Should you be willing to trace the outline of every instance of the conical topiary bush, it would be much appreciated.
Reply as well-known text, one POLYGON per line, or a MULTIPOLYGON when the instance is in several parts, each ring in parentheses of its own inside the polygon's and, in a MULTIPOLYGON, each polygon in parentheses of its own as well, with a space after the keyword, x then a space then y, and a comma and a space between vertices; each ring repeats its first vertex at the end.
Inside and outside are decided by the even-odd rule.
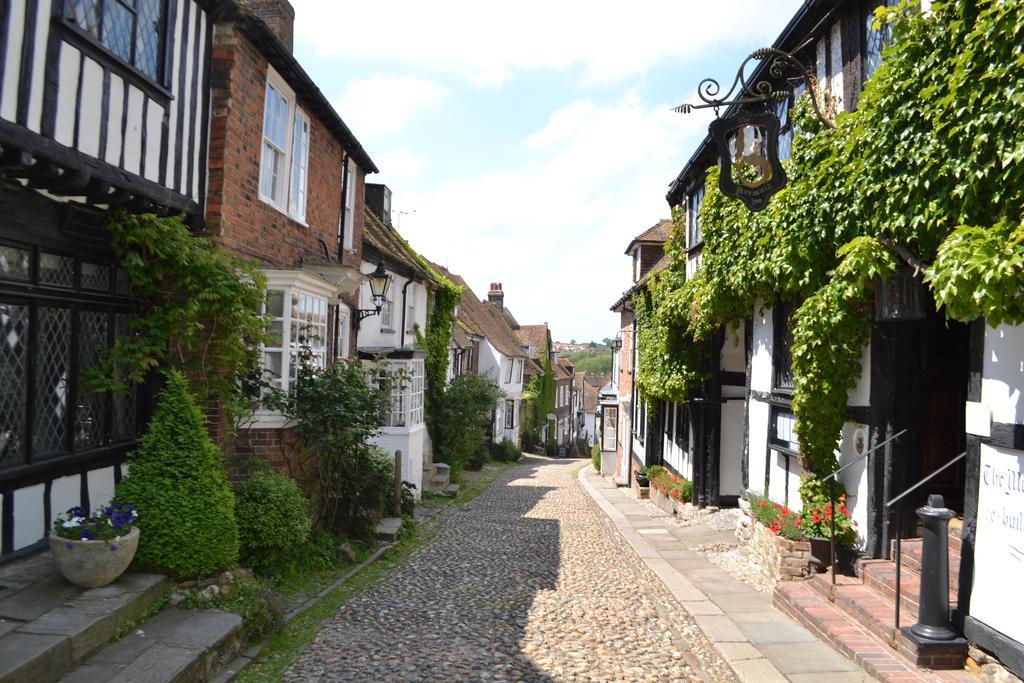
POLYGON ((139 448, 128 457, 128 474, 116 488, 117 500, 136 505, 139 512, 140 542, 135 562, 142 567, 166 571, 184 577, 202 577, 224 568, 237 560, 239 549, 238 533, 235 519, 233 494, 227 481, 220 453, 206 431, 202 414, 188 389, 187 381, 179 372, 172 371, 167 374, 166 387, 159 394, 157 407, 139 448))

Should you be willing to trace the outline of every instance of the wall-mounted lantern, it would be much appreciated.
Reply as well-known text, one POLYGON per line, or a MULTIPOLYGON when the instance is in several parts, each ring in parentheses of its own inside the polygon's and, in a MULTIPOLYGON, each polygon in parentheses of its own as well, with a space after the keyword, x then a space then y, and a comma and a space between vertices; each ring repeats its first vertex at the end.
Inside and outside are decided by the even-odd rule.
POLYGON ((374 308, 368 309, 357 309, 356 314, 356 323, 372 315, 379 314, 385 302, 392 279, 392 276, 386 271, 382 260, 379 260, 376 269, 367 275, 371 292, 371 298, 374 308))
POLYGON ((778 155, 779 119, 768 109, 770 105, 787 99, 792 103, 797 83, 805 83, 819 118, 828 128, 834 125, 819 111, 814 89, 814 80, 800 61, 790 54, 773 48, 762 48, 751 53, 742 63, 731 87, 725 95, 718 97, 721 87, 717 80, 707 78, 701 81, 697 93, 703 104, 683 104, 673 109, 679 113, 690 113, 692 109, 714 108, 717 115, 721 107, 744 106, 725 118, 718 118, 709 125, 710 136, 719 151, 720 163, 719 188, 724 195, 740 199, 753 211, 761 211, 767 206, 771 196, 786 186, 787 179, 778 155), (787 83, 787 89, 778 91, 768 79, 752 83, 746 81, 745 70, 751 60, 770 60, 768 71, 775 81, 787 83))

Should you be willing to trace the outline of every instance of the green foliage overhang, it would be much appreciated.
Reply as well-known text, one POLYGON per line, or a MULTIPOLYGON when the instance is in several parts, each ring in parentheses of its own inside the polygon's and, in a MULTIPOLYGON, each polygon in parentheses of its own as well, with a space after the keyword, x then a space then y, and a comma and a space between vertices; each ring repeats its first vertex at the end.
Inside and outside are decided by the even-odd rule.
POLYGON ((864 86, 856 112, 837 114, 834 130, 822 127, 805 101, 798 104, 792 156, 786 165, 790 183, 763 213, 754 213, 717 191, 717 170, 710 171, 701 217, 704 245, 699 270, 686 281, 681 222, 677 216, 670 241, 671 265, 634 297, 640 324, 638 386, 649 397, 679 401, 703 379, 698 347, 724 325, 750 316, 756 305, 780 299, 801 302, 793 317, 794 408, 803 458, 816 475, 832 471, 848 393, 859 377, 861 352, 871 332, 873 279, 886 276, 904 260, 927 264, 924 279, 941 310, 951 319, 967 322, 982 316, 991 324, 1024 322, 1024 95, 1024 3, 1002 0, 936 1, 927 14, 906 3, 879 11, 878 21, 889 22, 894 37, 881 66, 864 86))

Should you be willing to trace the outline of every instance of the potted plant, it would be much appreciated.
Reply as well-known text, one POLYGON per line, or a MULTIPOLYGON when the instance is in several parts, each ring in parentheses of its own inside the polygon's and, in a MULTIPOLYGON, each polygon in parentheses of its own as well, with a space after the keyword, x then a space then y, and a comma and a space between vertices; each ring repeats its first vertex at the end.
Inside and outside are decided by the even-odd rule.
POLYGON ((57 516, 50 537, 50 549, 60 572, 70 582, 86 588, 97 588, 113 582, 127 569, 137 551, 140 532, 135 525, 138 515, 133 505, 113 502, 88 516, 83 508, 76 506, 57 516))
POLYGON ((835 532, 837 570, 843 573, 852 573, 853 564, 858 554, 853 546, 856 539, 856 522, 852 520, 845 504, 845 495, 839 495, 834 510, 831 501, 806 507, 802 515, 802 525, 811 542, 811 552, 814 560, 822 570, 831 563, 831 544, 833 525, 835 532))

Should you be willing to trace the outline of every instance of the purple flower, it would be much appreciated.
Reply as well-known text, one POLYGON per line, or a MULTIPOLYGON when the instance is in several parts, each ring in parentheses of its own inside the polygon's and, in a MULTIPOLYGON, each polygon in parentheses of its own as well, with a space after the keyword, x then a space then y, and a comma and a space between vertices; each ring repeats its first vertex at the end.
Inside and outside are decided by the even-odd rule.
POLYGON ((111 545, 110 547, 112 552, 117 550, 118 549, 116 545, 111 545))
POLYGON ((90 530, 86 529, 81 529, 81 538, 84 540, 91 540, 94 538, 94 534, 90 530))
POLYGON ((74 546, 73 545, 71 542, 67 542, 69 543, 66 543, 66 548, 70 550, 72 550, 74 546))

